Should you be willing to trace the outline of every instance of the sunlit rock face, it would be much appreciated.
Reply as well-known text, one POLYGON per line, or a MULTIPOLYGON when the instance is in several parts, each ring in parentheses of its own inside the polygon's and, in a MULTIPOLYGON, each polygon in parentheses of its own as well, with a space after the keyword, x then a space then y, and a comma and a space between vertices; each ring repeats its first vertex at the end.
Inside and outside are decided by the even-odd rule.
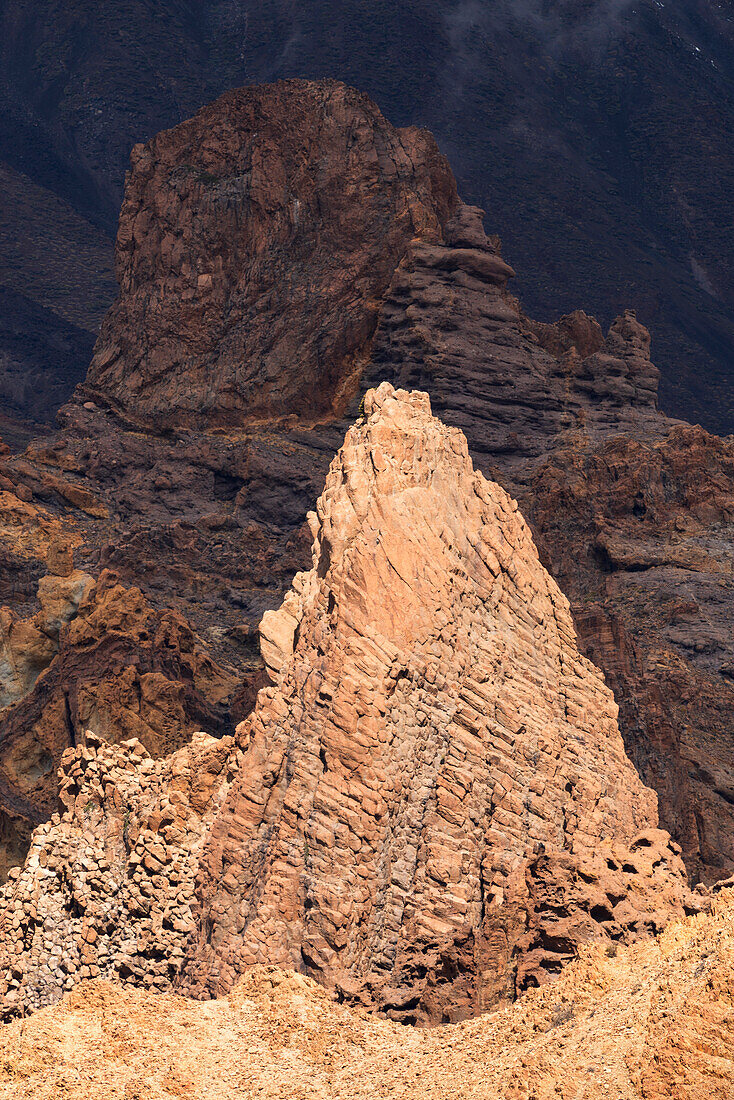
POLYGON ((453 1020, 476 1013, 556 974, 587 940, 629 941, 652 933, 696 903, 688 892, 678 848, 657 825, 656 796, 643 785, 624 752, 615 703, 598 670, 579 653, 567 601, 540 562, 529 530, 510 495, 475 471, 463 434, 433 418, 427 394, 395 390, 387 382, 365 396, 363 416, 347 433, 310 520, 313 534, 313 568, 297 574, 280 610, 265 615, 262 642, 271 681, 233 738, 216 739, 197 733, 154 760, 139 739, 109 746, 91 732, 61 760, 61 815, 36 829, 24 867, 14 870, 0 897, 0 959, 6 1016, 52 1002, 83 977, 99 977, 204 996, 226 992, 252 963, 272 963, 304 971, 347 998, 408 1022, 453 1020))
POLYGON ((599 671, 578 652, 567 600, 540 563, 527 526, 509 494, 474 470, 463 434, 433 418, 427 396, 382 385, 365 396, 363 417, 347 434, 310 521, 314 535, 313 568, 297 575, 280 611, 266 615, 265 658, 275 684, 261 691, 255 711, 238 729, 238 771, 202 854, 198 888, 202 920, 184 968, 183 989, 200 994, 226 991, 245 967, 265 962, 304 970, 353 998, 406 1020, 457 1019, 547 979, 589 938, 627 939, 649 932, 681 909, 687 896, 679 850, 657 826, 657 797, 643 786, 624 752, 614 700, 599 671))

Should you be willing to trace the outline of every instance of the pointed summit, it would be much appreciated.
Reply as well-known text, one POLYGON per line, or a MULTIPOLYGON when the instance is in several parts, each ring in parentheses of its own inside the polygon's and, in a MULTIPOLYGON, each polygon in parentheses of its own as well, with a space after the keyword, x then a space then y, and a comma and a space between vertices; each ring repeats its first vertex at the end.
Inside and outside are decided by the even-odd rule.
POLYGON ((257 962, 302 969, 351 997, 407 1021, 455 1019, 540 982, 573 955, 579 942, 603 935, 623 940, 656 927, 682 906, 686 891, 678 852, 658 826, 657 803, 625 755, 614 700, 597 668, 579 654, 567 600, 539 561, 529 530, 509 494, 474 470, 463 434, 433 418, 427 394, 402 392, 384 383, 364 397, 364 417, 348 431, 312 518, 313 569, 297 575, 281 609, 262 620, 262 649, 275 684, 261 691, 255 712, 239 727, 239 768, 202 856, 198 886, 203 920, 185 966, 184 988, 199 994, 230 989, 238 972, 257 962))

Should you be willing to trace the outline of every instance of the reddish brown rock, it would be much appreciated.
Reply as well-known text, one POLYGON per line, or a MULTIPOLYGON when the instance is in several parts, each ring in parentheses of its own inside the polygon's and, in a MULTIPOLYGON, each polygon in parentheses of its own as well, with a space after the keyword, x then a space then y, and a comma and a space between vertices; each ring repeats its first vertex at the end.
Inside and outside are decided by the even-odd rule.
MULTIPOLYGON (((124 356, 92 371, 97 390, 66 406, 60 435, 37 443, 21 458, 0 457, 0 483, 26 532, 14 527, 13 546, 49 539, 36 526, 39 514, 78 533, 77 566, 94 576, 110 566, 125 587, 139 587, 153 608, 181 613, 214 663, 253 670, 255 628, 266 609, 278 607, 294 572, 309 562, 304 522, 360 398, 341 419, 337 380, 349 376, 363 390, 381 380, 427 391, 441 419, 464 430, 475 464, 518 498, 544 562, 569 596, 582 647, 605 672, 618 697, 625 745, 645 781, 659 792, 662 821, 682 845, 690 875, 712 881, 734 867, 734 749, 730 716, 734 705, 731 554, 734 481, 732 444, 670 420, 656 412, 657 372, 649 357, 649 335, 628 312, 604 336, 595 321, 578 311, 550 326, 529 320, 506 287, 512 272, 483 228, 480 211, 456 203, 427 137, 393 130, 364 98, 335 84, 285 84, 228 94, 196 119, 154 139, 131 176, 120 241, 121 270, 128 272, 99 348, 111 347, 117 327, 126 340, 124 356), (224 194, 232 186, 231 208, 244 217, 238 181, 196 178, 184 157, 206 119, 205 157, 231 167, 246 148, 268 151, 255 173, 267 198, 247 209, 248 252, 222 236, 224 194), (320 305, 299 311, 305 257, 279 167, 280 163, 309 197, 312 267, 320 305), (187 361, 185 394, 176 368, 163 373, 137 398, 142 375, 121 376, 121 363, 153 364, 161 347, 187 361), (356 119, 358 136, 348 178, 363 209, 349 210, 335 189, 356 119), (232 388, 211 389, 211 370, 228 372, 232 363, 248 385, 233 426, 232 388), (199 267, 206 274, 217 256, 224 267, 214 296, 181 297, 199 267), (239 288, 262 321, 246 330, 234 291, 226 318, 219 310, 225 285, 239 288), (407 239, 408 208, 435 215, 420 240, 407 239), (306 352, 283 359, 279 317, 284 317, 306 352), (178 427, 162 435, 158 393, 166 395, 178 427), (399 154, 394 169, 379 150, 410 148, 415 170, 399 154), (128 251, 138 225, 148 230, 135 256, 128 251), (351 283, 338 268, 342 262, 365 278, 351 283), (325 337, 322 357, 312 355, 318 326, 325 337), (177 249, 185 249, 188 276, 176 266, 177 249), (300 126, 291 126, 283 113, 289 103, 300 126), (269 254, 258 250, 264 240, 280 242, 269 254), (384 254, 376 227, 388 228, 384 254), (317 214, 322 190, 332 204, 317 214), (161 263, 146 241, 160 244, 161 263), (242 288, 243 272, 258 276, 242 288), (141 315, 142 294, 152 307, 141 315)), ((3 542, 2 600, 19 620, 38 613, 35 597, 48 549, 7 551, 3 542)), ((247 710, 255 677, 248 672, 235 695, 247 710)))
MULTIPOLYGON (((690 877, 714 881, 734 866, 734 742, 732 731, 734 644, 734 443, 665 417, 656 411, 657 372, 649 357, 650 337, 631 312, 616 320, 603 343, 596 323, 578 312, 550 327, 528 320, 505 288, 468 275, 451 261, 452 237, 448 231, 440 265, 434 247, 429 265, 420 246, 409 251, 387 294, 364 381, 382 379, 427 390, 442 420, 463 428, 476 463, 516 495, 534 533, 543 561, 569 597, 583 650, 603 669, 621 706, 620 723, 627 750, 645 781, 659 792, 662 822, 682 845, 690 877)), ((466 210, 462 219, 475 218, 475 245, 493 253, 497 243, 484 238, 476 213, 466 210)))
POLYGON ((612 439, 597 448, 564 446, 539 467, 526 496, 533 499, 535 523, 560 584, 571 597, 584 650, 603 668, 620 704, 620 720, 629 753, 642 775, 658 790, 662 822, 676 834, 685 851, 690 873, 711 881, 728 873, 734 861, 734 751, 731 716, 734 699, 734 638, 731 627, 734 610, 734 448, 731 441, 720 440, 698 428, 678 426, 658 440, 612 439))
POLYGON ((0 713, 3 735, 0 747, 0 869, 4 879, 8 867, 21 861, 31 828, 56 810, 58 789, 56 772, 65 749, 76 744, 88 728, 110 743, 137 738, 154 758, 166 756, 186 743, 195 731, 204 729, 208 735, 220 736, 233 726, 231 706, 248 674, 213 661, 184 619, 173 611, 157 612, 138 590, 125 588, 107 571, 95 583, 89 575, 77 571, 68 578, 43 577, 39 591, 44 610, 31 620, 17 622, 10 617, 5 652, 13 655, 15 676, 3 701, 8 704, 0 713), (61 588, 64 601, 61 613, 50 598, 61 588))
POLYGON ((309 83, 295 80, 229 92, 189 121, 133 149, 117 241, 117 274, 122 294, 104 322, 83 393, 159 427, 174 424, 241 424, 246 417, 296 414, 309 417, 341 407, 353 393, 376 325, 380 300, 412 238, 435 241, 458 204, 454 179, 430 134, 415 129, 395 130, 367 97, 337 82, 309 83))
MULTIPOLYGON (((538 559, 528 528, 509 495, 474 470, 463 435, 432 418, 427 394, 400 392, 385 384, 365 396, 363 415, 334 461, 311 523, 314 536, 313 569, 297 575, 281 609, 263 616, 263 650, 274 684, 261 691, 253 714, 239 726, 235 744, 196 734, 188 745, 166 740, 166 730, 146 728, 144 676, 129 731, 158 736, 156 762, 134 737, 116 749, 90 733, 61 759, 62 816, 36 830, 28 857, 0 894, 0 973, 4 972, 6 1014, 53 1002, 79 979, 103 975, 163 990, 173 986, 202 995, 225 991, 247 965, 272 962, 311 973, 343 995, 405 1021, 457 1020, 546 981, 590 939, 633 940, 659 930, 671 916, 698 907, 687 887, 679 850, 658 827, 655 794, 644 787, 624 753, 613 698, 595 667, 579 654, 567 602, 538 559)), ((151 630, 150 612, 139 593, 126 592, 104 577, 69 628, 68 655, 151 630)), ((126 722, 125 668, 114 687, 119 708, 109 729, 93 686, 78 676, 76 712, 108 738, 126 722)), ((159 710, 186 741, 185 719, 166 698, 159 710)), ((200 665, 177 679, 201 679, 213 670, 200 665)), ((167 642, 173 654, 188 651, 180 636, 167 642)), ((160 633, 150 640, 154 651, 164 647, 160 633)))

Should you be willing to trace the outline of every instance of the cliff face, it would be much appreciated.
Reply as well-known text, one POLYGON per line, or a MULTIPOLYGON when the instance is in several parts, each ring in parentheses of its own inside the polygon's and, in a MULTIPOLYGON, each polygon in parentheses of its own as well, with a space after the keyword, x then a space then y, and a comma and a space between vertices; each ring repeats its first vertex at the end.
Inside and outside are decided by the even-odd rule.
POLYGON ((650 336, 629 311, 615 321, 605 339, 597 323, 579 311, 549 326, 528 319, 501 279, 483 277, 480 257, 495 254, 475 213, 464 208, 460 217, 473 223, 476 262, 471 270, 453 245, 412 248, 396 274, 385 302, 365 377, 428 390, 442 419, 463 429, 477 464, 507 486, 522 504, 546 565, 570 599, 584 650, 604 671, 621 705, 621 726, 629 753, 646 781, 659 791, 662 819, 683 845, 690 872, 712 880, 727 872, 734 859, 734 820, 730 795, 734 773, 731 718, 734 637, 729 626, 734 608, 734 443, 665 417, 656 410, 657 372, 649 357, 650 336))
POLYGON ((327 984, 405 1020, 453 1020, 546 979, 589 937, 637 935, 683 904, 682 865, 657 826, 656 802, 627 761, 616 722, 616 707, 597 670, 579 655, 567 602, 540 564, 529 531, 508 495, 474 471, 463 435, 432 418, 427 396, 382 385, 364 399, 364 421, 348 431, 311 521, 315 537, 312 571, 297 575, 281 610, 267 613, 261 628, 264 658, 275 680, 238 732, 243 753, 238 774, 211 831, 200 873, 200 904, 207 917, 190 949, 184 988, 213 993, 230 987, 237 972, 258 961, 307 969, 327 984))
POLYGON ((103 314, 113 300, 112 246, 130 148, 189 117, 227 89, 289 77, 338 77, 368 93, 394 123, 427 126, 451 160, 464 197, 490 211, 493 230, 501 233, 522 275, 525 306, 546 320, 582 304, 607 322, 634 300, 645 323, 653 327, 664 407, 718 432, 732 431, 733 253, 731 218, 734 33, 727 6, 718 0, 687 0, 677 5, 617 0, 506 0, 498 5, 469 0, 413 0, 407 3, 319 0, 298 6, 290 0, 197 0, 160 0, 156 6, 137 0, 5 0, 0 7, 0 152, 4 208, 0 212, 0 403, 47 420, 84 376, 103 314))
POLYGON ((0 959, 7 1014, 54 1001, 79 978, 102 975, 162 989, 174 986, 202 996, 228 991, 244 968, 263 961, 306 971, 350 999, 409 1023, 459 1020, 548 980, 589 940, 631 941, 659 930, 671 917, 699 907, 686 885, 680 850, 658 826, 657 804, 626 757, 616 720, 617 707, 598 670, 579 654, 567 600, 542 566, 516 502, 474 470, 463 435, 432 417, 427 394, 396 391, 386 382, 364 397, 364 416, 347 434, 310 521, 314 536, 312 569, 297 574, 280 610, 265 613, 261 629, 264 658, 272 680, 232 742, 199 735, 155 763, 137 741, 106 747, 96 736, 64 756, 61 793, 65 814, 37 830, 23 870, 13 872, 0 900, 0 959))
POLYGON ((246 418, 300 413, 310 417, 343 405, 353 395, 377 320, 380 301, 411 239, 437 240, 458 203, 453 175, 429 133, 394 129, 366 96, 339 84, 290 81, 271 86, 265 95, 257 87, 231 92, 178 128, 134 149, 117 236, 117 270, 121 297, 105 318, 84 391, 112 402, 133 419, 157 424, 241 424, 246 418))

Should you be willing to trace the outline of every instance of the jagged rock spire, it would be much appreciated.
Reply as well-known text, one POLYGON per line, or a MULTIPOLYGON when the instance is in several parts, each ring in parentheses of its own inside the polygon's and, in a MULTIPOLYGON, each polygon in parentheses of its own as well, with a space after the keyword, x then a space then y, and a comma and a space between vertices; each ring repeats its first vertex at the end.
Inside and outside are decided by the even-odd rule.
POLYGON ((449 1019, 479 1009, 556 971, 578 942, 605 933, 619 939, 653 926, 683 903, 682 863, 657 825, 657 797, 643 786, 623 749, 614 700, 597 669, 579 654, 567 601, 540 562, 526 523, 508 494, 474 470, 463 434, 432 417, 428 395, 395 390, 386 382, 365 396, 363 418, 347 432, 312 519, 313 569, 297 575, 281 609, 263 618, 263 652, 275 684, 261 692, 255 712, 239 727, 240 767, 202 856, 199 886, 203 920, 185 968, 184 988, 200 993, 229 988, 240 970, 259 961, 297 967, 402 1019, 449 1019))

